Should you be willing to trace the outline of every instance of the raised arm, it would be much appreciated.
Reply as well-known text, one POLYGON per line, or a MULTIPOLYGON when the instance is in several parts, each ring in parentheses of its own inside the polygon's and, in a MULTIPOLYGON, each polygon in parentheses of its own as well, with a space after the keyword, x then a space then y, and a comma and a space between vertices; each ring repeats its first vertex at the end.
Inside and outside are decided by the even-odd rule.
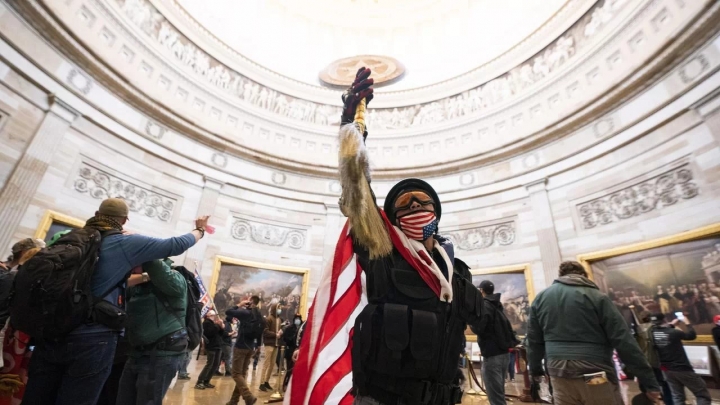
POLYGON ((367 151, 365 144, 367 133, 364 119, 365 107, 373 99, 373 79, 369 78, 371 71, 366 68, 361 68, 357 73, 355 80, 352 85, 343 95, 344 106, 339 138, 339 165, 342 193, 340 200, 340 208, 343 214, 349 218, 352 234, 355 242, 367 249, 372 258, 385 256, 391 252, 392 245, 377 207, 374 194, 370 187, 371 178, 367 151))
POLYGON ((123 242, 122 247, 127 259, 133 267, 137 266, 149 261, 180 255, 191 247, 200 239, 204 236, 204 230, 208 220, 209 216, 204 216, 199 218, 195 221, 196 229, 189 233, 181 236, 164 239, 153 238, 137 234, 128 235, 123 242))

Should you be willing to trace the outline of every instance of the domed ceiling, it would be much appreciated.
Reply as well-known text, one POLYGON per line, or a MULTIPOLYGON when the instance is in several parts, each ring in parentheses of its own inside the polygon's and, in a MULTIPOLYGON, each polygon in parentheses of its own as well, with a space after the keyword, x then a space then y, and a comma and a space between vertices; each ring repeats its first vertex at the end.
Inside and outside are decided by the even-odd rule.
POLYGON ((263 67, 292 79, 312 85, 319 85, 318 73, 336 59, 359 55, 386 55, 397 59, 406 67, 406 73, 403 78, 386 87, 382 91, 408 89, 427 86, 461 75, 478 67, 505 53, 537 30, 562 9, 568 0, 311 0, 299 2, 295 0, 176 0, 178 4, 204 28, 234 50, 263 67))

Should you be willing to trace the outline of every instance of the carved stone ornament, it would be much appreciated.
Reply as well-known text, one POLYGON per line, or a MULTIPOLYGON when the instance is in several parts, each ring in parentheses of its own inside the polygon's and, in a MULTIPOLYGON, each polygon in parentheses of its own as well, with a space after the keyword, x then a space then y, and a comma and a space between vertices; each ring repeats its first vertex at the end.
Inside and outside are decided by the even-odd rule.
MULTIPOLYGON (((531 59, 491 81, 462 93, 439 100, 414 106, 389 109, 369 109, 366 119, 370 130, 387 130, 425 126, 471 115, 531 91, 530 88, 552 76, 571 60, 610 22, 629 1, 625 0, 605 0, 598 3, 561 36, 531 59)), ((321 125, 335 126, 339 124, 341 111, 340 107, 301 100, 265 87, 227 67, 197 47, 162 16, 148 0, 116 0, 124 14, 147 35, 157 41, 173 55, 177 61, 188 67, 211 84, 256 107, 293 119, 321 125)), ((347 82, 347 76, 356 72, 357 61, 339 60, 329 66, 322 75, 327 74, 328 81, 347 82)), ((373 59, 366 62, 378 66, 377 73, 388 78, 402 73, 396 61, 373 59)), ((354 58, 379 58, 374 56, 354 58)))
POLYGON ((265 223, 244 218, 235 218, 231 228, 231 235, 234 239, 251 241, 260 244, 276 247, 284 246, 294 249, 302 249, 305 245, 307 230, 286 227, 265 223))
POLYGON ((634 217, 655 210, 678 203, 679 201, 694 198, 699 194, 699 188, 693 181, 693 173, 687 164, 639 183, 584 203, 577 205, 577 209, 584 229, 589 229, 634 217))
POLYGON ((87 95, 92 88, 92 83, 91 79, 76 69, 73 68, 68 74, 67 81, 79 91, 83 94, 87 95))
POLYGON ((476 250, 488 248, 492 246, 505 246, 513 244, 515 240, 515 221, 511 221, 502 223, 489 225, 483 225, 473 228, 442 233, 442 235, 452 240, 455 247, 461 250, 476 250))
POLYGON ((374 79, 375 85, 387 84, 401 77, 405 72, 405 68, 399 61, 394 58, 386 56, 370 55, 365 55, 361 56, 356 56, 340 59, 333 62, 320 72, 319 76, 321 81, 332 86, 348 87, 353 83, 357 71, 362 67, 367 67, 371 69, 372 73, 370 77, 374 79))
POLYGON ((178 204, 176 199, 163 195, 144 187, 132 183, 83 162, 79 170, 78 175, 74 182, 74 189, 80 193, 87 194, 96 199, 101 200, 108 198, 120 198, 126 201, 131 212, 168 222, 173 216, 174 207, 178 204))
POLYGON ((152 121, 148 121, 146 125, 145 131, 147 135, 155 139, 160 140, 167 131, 166 128, 152 121))

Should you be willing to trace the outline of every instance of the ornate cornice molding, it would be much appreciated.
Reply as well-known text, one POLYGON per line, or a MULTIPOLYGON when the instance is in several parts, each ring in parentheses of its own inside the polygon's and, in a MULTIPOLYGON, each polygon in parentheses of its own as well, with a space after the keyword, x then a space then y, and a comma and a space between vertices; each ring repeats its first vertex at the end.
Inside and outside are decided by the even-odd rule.
MULTIPOLYGON (((452 159, 436 165, 429 164, 422 168, 378 168, 375 173, 375 179, 392 179, 409 175, 434 176, 475 168, 512 157, 529 149, 538 147, 561 137, 593 120, 653 83, 649 78, 653 78, 675 67, 686 54, 695 50, 707 36, 717 31, 717 24, 711 29, 711 21, 718 22, 716 9, 702 18, 678 40, 665 48, 658 61, 654 60, 643 67, 640 76, 636 75, 630 80, 626 80, 591 106, 561 121, 547 130, 537 132, 519 141, 468 158, 452 159)), ((336 169, 321 155, 316 154, 318 149, 327 147, 332 151, 333 144, 321 145, 313 141, 307 141, 308 151, 311 142, 314 146, 312 157, 316 158, 312 164, 292 160, 283 156, 274 156, 241 146, 192 125, 175 114, 166 110, 133 87, 126 84, 83 49, 72 56, 79 60, 78 54, 94 68, 88 72, 97 80, 96 72, 102 72, 100 83, 122 97, 132 105, 150 116, 159 124, 176 131, 183 136, 187 135, 223 152, 217 162, 212 162, 219 168, 225 170, 231 166, 229 161, 236 158, 258 161, 268 165, 294 172, 334 178, 336 169)), ((372 149, 383 156, 389 149, 393 161, 408 161, 392 157, 397 152, 402 156, 404 149, 407 156, 412 157, 415 146, 384 146, 382 139, 373 138, 372 149)), ((431 152, 436 156, 444 155, 431 148, 437 143, 440 150, 447 147, 466 151, 467 147, 458 148, 465 142, 464 134, 461 140, 453 139, 454 143, 447 142, 447 146, 442 144, 441 140, 426 143, 426 153, 431 152)), ((293 135, 287 135, 265 129, 259 125, 250 133, 272 140, 283 138, 295 142, 293 135)), ((467 127, 469 139, 475 142, 479 137, 473 128, 467 127)), ((602 136, 609 136, 620 128, 614 127, 608 131, 603 128, 602 136)), ((67 33, 59 31, 61 37, 68 37, 67 33)), ((78 47, 77 43, 67 40, 74 47, 78 47)), ((61 48, 63 52, 74 51, 61 48)), ((538 158, 532 161, 538 164, 538 158)))

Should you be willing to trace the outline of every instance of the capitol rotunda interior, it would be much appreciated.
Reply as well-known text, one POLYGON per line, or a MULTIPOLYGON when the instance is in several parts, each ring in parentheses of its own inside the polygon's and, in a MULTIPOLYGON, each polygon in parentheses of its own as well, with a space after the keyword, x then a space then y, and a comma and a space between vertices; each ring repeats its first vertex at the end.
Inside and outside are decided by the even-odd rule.
MULTIPOLYGON (((393 185, 407 177, 423 178, 436 190, 443 207, 438 233, 452 240, 456 255, 469 265, 475 285, 489 277, 502 290, 509 321, 521 336, 527 328, 527 309, 535 295, 552 285, 562 261, 582 262, 593 281, 621 307, 631 305, 660 310, 656 295, 696 287, 707 306, 693 315, 699 339, 685 344, 689 358, 720 404, 720 362, 713 357, 712 317, 720 314, 720 2, 713 0, 73 0, 0 0, 0 257, 22 238, 48 239, 59 230, 81 227, 105 198, 123 198, 131 208, 126 230, 163 239, 189 232, 198 216, 207 215, 214 231, 173 261, 195 272, 219 308, 247 290, 242 284, 266 270, 266 294, 288 299, 288 312, 306 317, 325 272, 332 264, 346 219, 338 202, 343 190, 337 169, 343 93, 361 66, 372 68, 376 86, 366 114, 372 186, 380 208, 393 185)), ((216 377, 214 390, 193 390, 194 382, 173 381, 164 403, 174 405, 227 403, 235 383, 228 377, 216 377)), ((480 361, 475 337, 468 331, 468 354, 471 361, 480 361)), ((190 375, 199 374, 205 357, 193 355, 190 375)), ((523 391, 522 372, 506 392, 517 395, 523 391)), ((464 395, 463 404, 486 404, 485 396, 464 395)), ((632 381, 621 383, 627 399, 639 390, 632 381)), ((264 401, 271 394, 260 391, 253 373, 250 386, 264 401)))

